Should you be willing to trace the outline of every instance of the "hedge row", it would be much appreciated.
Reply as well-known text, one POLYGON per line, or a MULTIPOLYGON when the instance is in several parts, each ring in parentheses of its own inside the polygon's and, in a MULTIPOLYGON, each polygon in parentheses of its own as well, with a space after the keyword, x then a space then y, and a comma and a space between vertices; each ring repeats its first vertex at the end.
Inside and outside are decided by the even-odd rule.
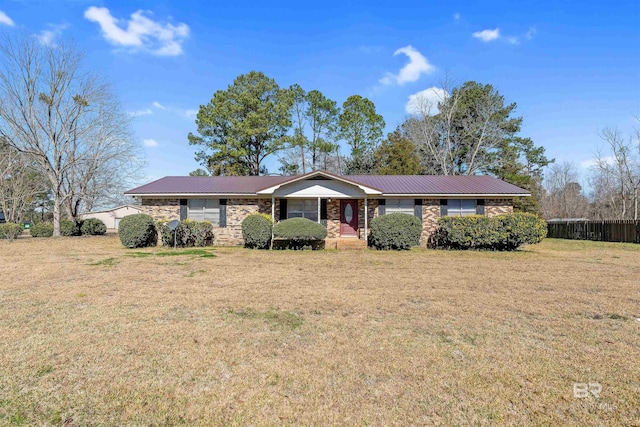
POLYGON ((175 230, 169 229, 167 221, 159 221, 157 224, 157 229, 160 234, 162 245, 170 247, 202 247, 212 245, 214 237, 212 224, 206 221, 200 222, 189 220, 179 221, 179 223, 175 230))
MULTIPOLYGON (((101 220, 94 218, 90 218, 85 220, 79 220, 75 221, 69 220, 62 220, 60 224, 60 235, 70 237, 70 236, 93 235, 104 235, 107 229, 105 224, 101 220)), ((50 223, 43 222, 35 224, 30 230, 31 237, 52 237, 54 226, 50 223)))
POLYGON ((547 226, 544 220, 535 215, 526 213, 516 213, 491 217, 480 216, 456 217, 443 217, 439 219, 437 231, 433 235, 430 243, 433 247, 449 249, 475 249, 509 251, 514 250, 525 244, 536 244, 543 240, 547 233, 547 226))

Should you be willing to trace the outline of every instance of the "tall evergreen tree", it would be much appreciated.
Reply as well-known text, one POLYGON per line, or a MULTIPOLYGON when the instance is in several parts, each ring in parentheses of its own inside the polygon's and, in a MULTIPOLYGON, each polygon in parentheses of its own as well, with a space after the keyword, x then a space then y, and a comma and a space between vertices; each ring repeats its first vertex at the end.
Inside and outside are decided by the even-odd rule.
POLYGON ((283 148, 291 122, 290 110, 293 101, 289 90, 280 88, 276 82, 261 72, 252 71, 247 74, 238 76, 227 89, 217 91, 209 103, 201 106, 196 121, 199 135, 189 134, 188 138, 191 145, 202 146, 202 150, 196 153, 196 159, 214 175, 258 175, 266 172, 263 162, 266 157, 277 152, 283 148))

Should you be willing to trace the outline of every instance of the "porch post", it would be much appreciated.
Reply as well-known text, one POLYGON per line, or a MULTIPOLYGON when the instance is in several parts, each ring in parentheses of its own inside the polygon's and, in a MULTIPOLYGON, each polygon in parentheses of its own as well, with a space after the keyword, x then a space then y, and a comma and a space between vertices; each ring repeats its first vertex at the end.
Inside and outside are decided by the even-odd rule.
POLYGON ((317 221, 320 225, 321 223, 321 199, 319 196, 317 199, 317 212, 318 214, 317 221))
POLYGON ((366 194, 365 193, 364 204, 364 233, 365 241, 368 241, 368 199, 366 194))
POLYGON ((271 204, 271 214, 272 218, 271 237, 271 242, 270 244, 271 248, 269 249, 273 249, 273 241, 274 237, 273 230, 273 225, 275 225, 275 198, 273 194, 272 193, 271 204))

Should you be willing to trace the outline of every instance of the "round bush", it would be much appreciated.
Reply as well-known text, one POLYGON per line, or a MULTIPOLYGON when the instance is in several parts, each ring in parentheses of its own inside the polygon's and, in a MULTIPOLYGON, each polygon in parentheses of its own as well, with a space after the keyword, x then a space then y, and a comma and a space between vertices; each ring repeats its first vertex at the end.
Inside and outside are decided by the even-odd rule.
POLYGON ((548 229, 546 222, 541 218, 536 215, 529 213, 513 213, 515 214, 502 215, 495 217, 499 228, 504 235, 504 239, 501 243, 501 249, 506 250, 514 250, 524 244, 536 244, 542 241, 546 237, 548 229))
POLYGON ((9 240, 13 240, 17 238, 23 231, 22 227, 18 224, 14 223, 7 223, 3 224, 0 224, 0 238, 9 240))
POLYGON ((104 235, 107 229, 105 224, 99 219, 95 218, 89 218, 84 220, 80 228, 81 234, 84 235, 104 235))
POLYGON ((274 238, 286 241, 288 247, 292 249, 301 249, 306 246, 312 245, 317 242, 322 241, 326 238, 327 232, 323 225, 305 218, 293 218, 282 221, 273 226, 273 230, 274 238))
POLYGON ((270 245, 272 234, 273 225, 271 219, 262 214, 251 214, 242 221, 242 231, 244 242, 244 246, 248 248, 263 249, 268 249, 270 245))
POLYGON ((157 245, 157 233, 155 224, 153 219, 151 216, 144 214, 135 214, 124 217, 120 220, 118 232, 121 243, 126 247, 131 248, 137 248, 153 246, 157 245))
POLYGON ((60 235, 69 237, 70 236, 81 236, 81 228, 83 221, 79 220, 78 221, 66 220, 61 220, 60 225, 60 235))
POLYGON ((31 237, 52 237, 53 233, 53 224, 44 222, 35 224, 30 230, 31 237))
POLYGON ((372 219, 370 227, 369 244, 377 249, 390 250, 388 249, 401 250, 407 250, 414 246, 419 245, 422 228, 421 222, 416 216, 402 213, 393 213, 380 216, 372 219))

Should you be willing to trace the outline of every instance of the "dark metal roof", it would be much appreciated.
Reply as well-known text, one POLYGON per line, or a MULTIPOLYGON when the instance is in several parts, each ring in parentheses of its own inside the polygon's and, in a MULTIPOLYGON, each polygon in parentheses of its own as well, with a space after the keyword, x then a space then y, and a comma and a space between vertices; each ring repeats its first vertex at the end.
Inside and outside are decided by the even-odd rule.
POLYGON ((293 178, 289 176, 244 176, 210 177, 172 176, 168 176, 128 191, 124 194, 132 195, 141 194, 205 194, 209 193, 218 194, 254 194, 260 189, 280 184, 293 178))
MULTIPOLYGON (((489 176, 444 176, 422 175, 403 176, 358 175, 339 177, 367 187, 380 190, 384 195, 402 194, 407 195, 465 195, 486 194, 499 195, 503 194, 516 195, 529 195, 529 191, 489 176)), ((169 176, 125 192, 129 195, 178 194, 240 194, 255 195, 257 191, 301 178, 297 176, 252 176, 230 177, 201 177, 169 176)), ((328 180, 335 175, 325 174, 328 180)))
POLYGON ((529 195, 529 191, 490 176, 451 176, 421 175, 401 176, 361 175, 359 176, 345 176, 351 180, 356 181, 364 185, 380 189, 385 194, 431 194, 435 195, 442 194, 516 194, 529 195))

